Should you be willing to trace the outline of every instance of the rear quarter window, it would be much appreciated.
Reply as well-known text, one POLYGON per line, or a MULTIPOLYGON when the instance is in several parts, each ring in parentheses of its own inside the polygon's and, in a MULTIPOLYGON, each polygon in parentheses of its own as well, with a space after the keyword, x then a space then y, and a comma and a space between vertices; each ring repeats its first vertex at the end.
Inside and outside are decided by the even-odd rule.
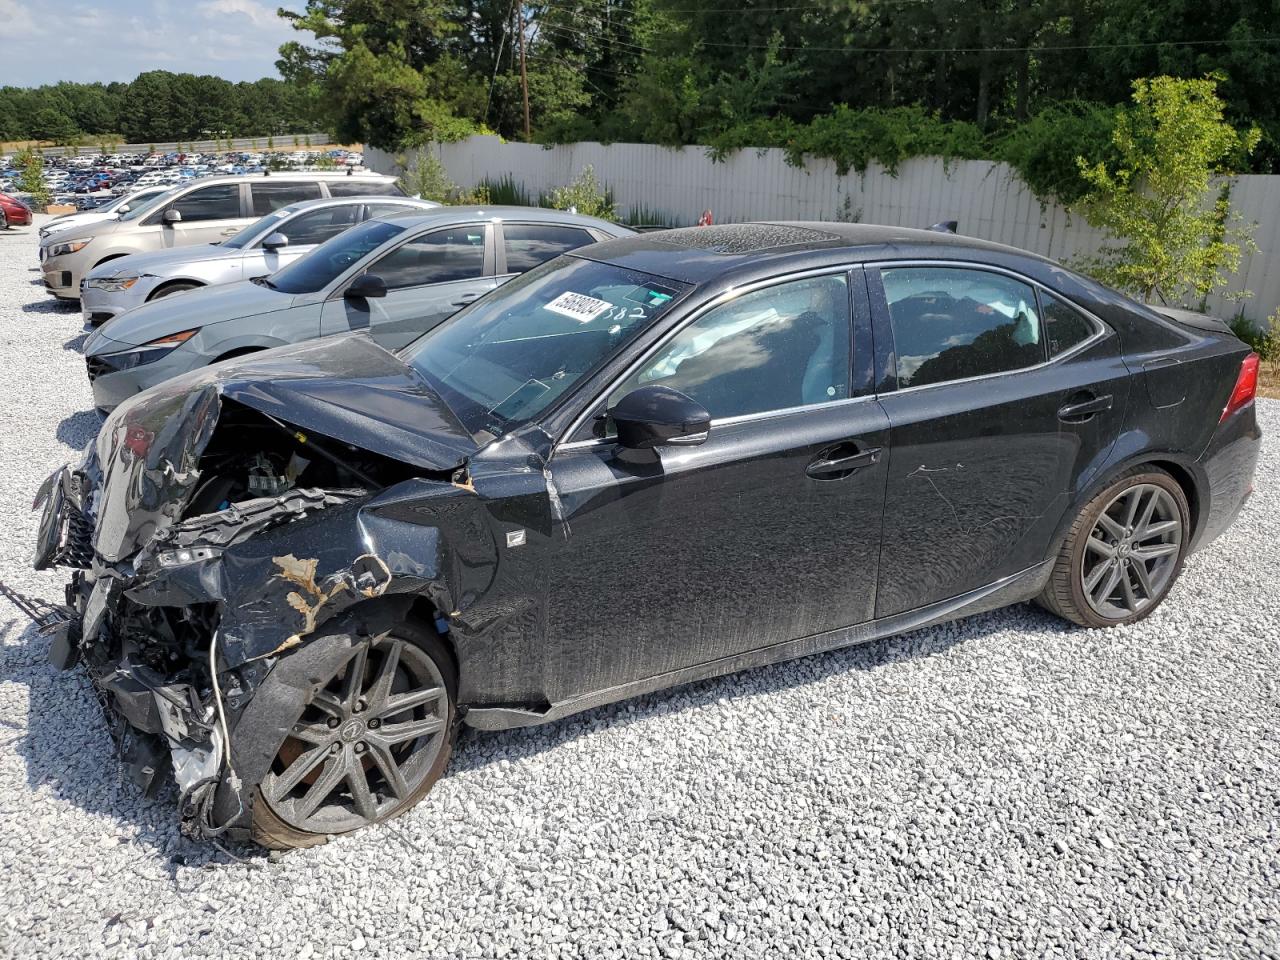
POLYGON ((363 196, 405 196, 404 192, 394 180, 376 181, 349 179, 334 179, 326 182, 330 195, 334 197, 363 196))

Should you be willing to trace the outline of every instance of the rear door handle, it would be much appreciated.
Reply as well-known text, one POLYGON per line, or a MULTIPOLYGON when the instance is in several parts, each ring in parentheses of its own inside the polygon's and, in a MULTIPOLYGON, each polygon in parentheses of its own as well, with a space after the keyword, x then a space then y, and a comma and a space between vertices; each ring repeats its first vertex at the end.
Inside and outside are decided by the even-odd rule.
POLYGON ((460 300, 453 301, 451 305, 458 307, 464 306, 479 298, 480 293, 469 293, 461 295, 460 300))
POLYGON ((1113 395, 1103 395, 1095 396, 1064 405, 1057 411, 1059 420, 1069 423, 1082 423, 1087 421, 1097 414, 1113 408, 1113 395))
POLYGON ((831 458, 825 456, 810 463, 806 470, 806 474, 812 478, 830 478, 836 474, 849 474, 859 469, 877 464, 880 459, 882 448, 877 448, 863 450, 851 455, 831 458))

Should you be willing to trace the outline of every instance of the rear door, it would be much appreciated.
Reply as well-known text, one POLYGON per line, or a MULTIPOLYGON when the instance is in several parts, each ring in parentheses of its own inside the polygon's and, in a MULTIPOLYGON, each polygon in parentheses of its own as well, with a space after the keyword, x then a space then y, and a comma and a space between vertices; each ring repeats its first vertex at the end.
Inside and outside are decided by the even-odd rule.
POLYGON ((365 272, 381 277, 388 289, 386 298, 345 298, 340 290, 325 303, 322 318, 322 335, 327 335, 363 329, 385 348, 397 350, 499 284, 493 273, 494 256, 491 224, 471 222, 434 229, 411 237, 372 263, 365 272))
POLYGON ((1025 569, 1046 558, 1051 535, 1075 491, 1086 484, 1110 450, 1123 419, 1129 381, 1116 336, 1100 322, 1024 278, 979 264, 884 264, 868 271, 877 341, 879 397, 892 429, 876 616, 884 617, 959 595, 1025 569))

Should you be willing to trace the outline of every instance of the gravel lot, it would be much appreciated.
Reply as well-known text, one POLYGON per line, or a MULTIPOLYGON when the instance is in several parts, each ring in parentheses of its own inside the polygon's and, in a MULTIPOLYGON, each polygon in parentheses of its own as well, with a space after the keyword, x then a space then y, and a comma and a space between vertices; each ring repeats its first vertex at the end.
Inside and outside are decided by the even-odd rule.
MULTIPOLYGON (((858 648, 638 699, 537 730, 464 735, 449 773, 423 805, 394 825, 274 860, 242 847, 248 865, 179 836, 173 794, 148 802, 120 780, 87 681, 78 673, 57 675, 45 661, 45 642, 0 601, 0 954, 7 956, 713 957, 1280 957, 1280 577, 1280 401, 1259 401, 1269 442, 1251 506, 1225 538, 1190 560, 1180 584, 1158 614, 1134 628, 1104 632, 1072 629, 1027 605, 858 648)), ((54 305, 37 284, 34 228, 0 234, 0 317, 5 361, 0 400, 0 579, 55 600, 64 578, 28 570, 35 520, 26 508, 40 479, 83 447, 98 427, 76 347, 82 336, 78 313, 54 305)))

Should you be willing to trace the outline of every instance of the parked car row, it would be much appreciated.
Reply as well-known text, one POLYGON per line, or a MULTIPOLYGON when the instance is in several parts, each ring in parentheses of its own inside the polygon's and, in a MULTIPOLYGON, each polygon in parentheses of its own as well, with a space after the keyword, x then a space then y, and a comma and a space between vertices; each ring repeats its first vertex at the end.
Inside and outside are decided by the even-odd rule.
POLYGON ((85 663, 132 778, 149 791, 171 767, 187 832, 299 847, 397 816, 421 800, 444 771, 459 725, 495 730, 544 723, 643 692, 840 647, 1029 599, 1075 624, 1096 628, 1136 622, 1164 602, 1188 554, 1221 534, 1249 496, 1260 440, 1253 404, 1259 359, 1219 319, 1178 311, 1157 312, 1041 257, 948 233, 841 223, 736 224, 644 233, 570 213, 528 208, 434 208, 399 197, 338 195, 339 180, 222 180, 207 209, 247 214, 263 185, 311 183, 323 197, 294 197, 212 247, 176 230, 202 205, 165 193, 138 214, 164 251, 87 263, 135 228, 120 220, 48 252, 45 269, 84 275, 83 311, 98 327, 84 347, 96 402, 113 410, 81 465, 54 473, 36 497, 42 512, 35 567, 68 567, 67 605, 37 615, 53 635, 50 658, 61 667, 85 663))
POLYGON ((132 253, 226 240, 258 217, 294 202, 328 196, 357 196, 403 194, 393 178, 381 175, 328 172, 287 172, 202 179, 176 186, 115 217, 41 238, 39 253, 45 288, 60 299, 79 300, 81 279, 92 268, 132 253))
MULTIPOLYGON (((314 169, 321 163, 344 170, 361 169, 362 154, 341 149, 326 151, 274 151, 266 153, 239 151, 199 154, 173 152, 166 154, 132 155, 124 154, 46 158, 43 179, 55 202, 72 203, 83 211, 112 201, 123 194, 150 187, 171 187, 196 179, 223 174, 237 175, 259 173, 269 170, 293 170, 314 169)), ((13 190, 20 172, 12 167, 13 158, 0 158, 0 190, 13 190)))

